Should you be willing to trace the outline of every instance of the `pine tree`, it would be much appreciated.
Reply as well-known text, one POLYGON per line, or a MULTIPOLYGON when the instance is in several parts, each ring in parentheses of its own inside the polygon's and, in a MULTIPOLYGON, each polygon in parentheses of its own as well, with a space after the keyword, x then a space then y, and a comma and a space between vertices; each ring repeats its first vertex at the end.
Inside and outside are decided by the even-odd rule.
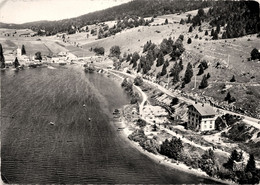
POLYGON ((200 31, 198 32, 202 32, 203 31, 201 27, 201 25, 198 30, 200 31))
POLYGON ((260 59, 260 55, 259 51, 255 48, 251 51, 251 56, 252 60, 259 59, 260 59))
POLYGON ((3 51, 1 43, 0 44, 0 60, 1 68, 5 68, 5 57, 4 59, 3 51))
POLYGON ((190 37, 187 42, 189 44, 191 44, 192 41, 190 37))
POLYGON ((162 76, 164 76, 167 72, 166 68, 168 67, 164 64, 162 68, 161 75, 162 76))
POLYGON ((226 32, 223 32, 222 37, 222 39, 227 39, 227 35, 226 32))
POLYGON ((139 54, 136 52, 134 52, 131 60, 130 63, 131 65, 133 63, 134 64, 133 67, 136 67, 137 63, 137 62, 140 58, 139 54))
POLYGON ((191 15, 189 13, 187 23, 190 23, 191 21, 191 15))
POLYGON ((131 60, 132 54, 128 54, 126 58, 126 62, 129 62, 131 60))
POLYGON ((209 79, 211 77, 209 72, 208 74, 207 72, 207 79, 209 79))
POLYGON ((156 67, 158 67, 164 64, 164 57, 162 52, 160 52, 157 60, 156 67))
POLYGON ((182 69, 183 69, 182 61, 181 59, 178 65, 177 61, 171 69, 170 72, 170 76, 174 78, 172 78, 172 83, 175 84, 178 82, 179 82, 179 74, 182 69))
POLYGON ((214 36, 214 32, 215 34, 213 27, 211 31, 211 36, 214 36))
POLYGON ((22 45, 21 53, 22 55, 26 55, 26 52, 25 47, 26 46, 22 45))
POLYGON ((202 89, 207 87, 208 86, 207 77, 208 76, 204 75, 200 84, 199 88, 202 89))
POLYGON ((184 69, 182 68, 184 68, 182 59, 180 59, 179 62, 180 71, 184 69))
POLYGON ((168 24, 168 19, 165 19, 165 24, 168 24))
POLYGON ((191 25, 189 28, 189 32, 192 32, 193 31, 193 27, 191 25))
POLYGON ((190 61, 187 65, 184 77, 183 81, 184 79, 184 84, 188 84, 190 82, 193 75, 192 65, 190 63, 190 61))
POLYGON ((228 92, 224 100, 226 101, 230 101, 231 100, 231 96, 230 92, 228 92))
POLYGON ((256 166, 254 156, 255 155, 251 154, 250 155, 248 162, 246 166, 245 171, 248 172, 254 173, 256 170, 256 166))
POLYGON ((204 69, 202 65, 200 63, 199 67, 199 71, 197 75, 200 75, 204 73, 204 69))
POLYGON ((213 39, 212 37, 213 40, 218 40, 218 34, 216 30, 213 35, 213 39))
POLYGON ((231 82, 235 82, 236 80, 234 74, 232 78, 230 81, 231 82))
POLYGON ((208 30, 206 30, 205 33, 205 35, 208 35, 208 30))
POLYGON ((20 62, 19 64, 18 60, 16 56, 14 63, 13 64, 15 68, 19 67, 20 66, 20 62))
POLYGON ((168 58, 164 63, 164 64, 167 68, 169 65, 169 63, 168 58))
POLYGON ((217 33, 221 32, 220 31, 220 25, 218 23, 216 30, 217 33))
POLYGON ((184 25, 185 23, 186 22, 182 19, 181 18, 180 24, 184 25))

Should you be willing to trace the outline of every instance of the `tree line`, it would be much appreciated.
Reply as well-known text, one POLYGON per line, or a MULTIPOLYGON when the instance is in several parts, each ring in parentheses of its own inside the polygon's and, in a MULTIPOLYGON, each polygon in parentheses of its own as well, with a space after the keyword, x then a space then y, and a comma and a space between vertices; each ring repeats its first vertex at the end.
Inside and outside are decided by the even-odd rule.
POLYGON ((63 32, 72 33, 84 26, 98 23, 108 21, 118 20, 122 20, 126 15, 130 16, 147 17, 155 17, 161 15, 180 12, 184 12, 200 8, 208 7, 211 3, 204 1, 190 1, 186 0, 182 1, 177 1, 159 0, 155 1, 145 0, 135 0, 124 4, 103 10, 91 13, 86 14, 75 18, 67 19, 56 21, 41 21, 22 24, 1 24, 2 27, 19 29, 20 28, 27 28, 31 29, 39 34, 52 35, 63 32), (44 30, 44 32, 41 31, 44 30))

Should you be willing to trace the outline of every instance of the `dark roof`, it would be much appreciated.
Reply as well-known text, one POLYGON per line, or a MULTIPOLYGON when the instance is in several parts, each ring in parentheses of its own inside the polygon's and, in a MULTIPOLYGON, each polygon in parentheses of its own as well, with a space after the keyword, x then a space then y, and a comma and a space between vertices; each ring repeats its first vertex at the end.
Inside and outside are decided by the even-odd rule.
POLYGON ((202 116, 206 116, 215 115, 217 114, 213 108, 211 108, 213 107, 207 104, 195 103, 191 105, 188 107, 193 106, 201 115, 202 116))

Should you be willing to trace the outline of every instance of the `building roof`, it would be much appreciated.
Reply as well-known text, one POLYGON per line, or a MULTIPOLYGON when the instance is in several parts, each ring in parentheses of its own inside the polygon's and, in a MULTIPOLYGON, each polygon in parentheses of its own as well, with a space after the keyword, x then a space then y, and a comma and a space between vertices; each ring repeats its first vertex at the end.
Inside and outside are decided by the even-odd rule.
POLYGON ((204 116, 217 115, 217 114, 213 108, 209 105, 207 104, 195 103, 189 106, 193 106, 201 115, 202 116, 204 116))

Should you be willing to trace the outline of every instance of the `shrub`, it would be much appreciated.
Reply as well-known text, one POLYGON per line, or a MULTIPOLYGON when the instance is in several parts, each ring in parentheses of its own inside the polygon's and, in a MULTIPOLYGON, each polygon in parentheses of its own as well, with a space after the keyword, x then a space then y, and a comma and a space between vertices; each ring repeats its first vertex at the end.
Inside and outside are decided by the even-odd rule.
POLYGON ((160 149, 160 147, 158 143, 157 143, 155 139, 147 139, 147 140, 140 142, 140 146, 141 146, 146 150, 155 154, 157 154, 160 149))
POLYGON ((147 123, 146 122, 146 121, 142 119, 138 119, 136 123, 139 127, 145 127, 147 123))
POLYGON ((143 130, 141 129, 137 129, 139 130, 136 130, 131 134, 128 136, 129 139, 134 141, 137 142, 145 142, 145 141, 147 138, 145 135, 143 130))
POLYGON ((38 60, 42 60, 41 51, 40 53, 39 51, 35 53, 35 59, 38 60))
POLYGON ((184 25, 185 23, 186 22, 182 19, 181 18, 180 24, 184 25))
POLYGON ((115 45, 116 46, 112 46, 110 49, 110 57, 115 57, 119 58, 120 54, 121 54, 120 47, 115 45))
POLYGON ((171 102, 170 105, 173 106, 178 104, 179 103, 179 99, 176 97, 174 97, 171 102))
POLYGON ((133 91, 131 95, 131 99, 130 103, 133 104, 137 103, 140 99, 139 94, 136 92, 133 93, 133 91))
POLYGON ((182 154, 181 154, 183 150, 183 146, 182 141, 178 138, 174 136, 173 136, 170 142, 167 138, 161 145, 160 152, 163 155, 165 155, 176 160, 180 160, 182 154))
POLYGON ((206 151, 205 152, 202 156, 201 160, 200 161, 200 168, 204 171, 210 176, 213 176, 217 174, 217 168, 215 164, 215 157, 214 152, 210 149, 206 151))
POLYGON ((133 83, 130 81, 129 81, 125 78, 121 84, 121 85, 125 90, 126 91, 131 94, 132 94, 133 90, 133 83))
POLYGON ((134 80, 134 84, 137 86, 141 86, 143 84, 143 80, 141 76, 137 76, 134 80))
POLYGON ((96 47, 92 50, 98 55, 104 55, 105 51, 103 47, 96 47))
POLYGON ((260 55, 259 51, 255 48, 251 51, 251 56, 252 60, 259 59, 260 59, 260 55))

